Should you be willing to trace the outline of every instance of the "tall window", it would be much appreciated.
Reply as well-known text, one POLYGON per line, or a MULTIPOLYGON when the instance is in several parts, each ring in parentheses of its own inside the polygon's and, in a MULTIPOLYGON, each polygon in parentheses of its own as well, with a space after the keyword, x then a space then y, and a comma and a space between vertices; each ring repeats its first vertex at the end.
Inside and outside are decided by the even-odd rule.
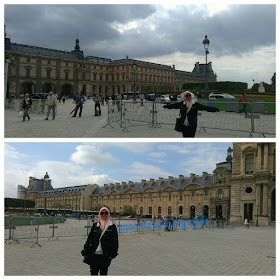
POLYGON ((183 192, 180 192, 180 201, 184 200, 183 199, 183 192))
POLYGON ((143 194, 141 194, 141 202, 143 202, 143 194))
POLYGON ((192 195, 191 199, 194 200, 195 200, 195 191, 192 191, 192 195))
POLYGON ((161 201, 161 192, 159 192, 158 195, 158 201, 161 201))
POLYGON ((82 79, 84 82, 85 78, 85 72, 82 72, 82 79))
POLYGON ((168 206, 168 215, 171 215, 172 214, 172 210, 171 206, 168 206))
POLYGON ((205 190, 205 200, 208 200, 208 190, 205 190))
POLYGON ((252 174, 254 171, 254 155, 253 153, 251 154, 246 154, 245 157, 245 174, 252 174))
POLYGON ((223 198, 223 190, 224 189, 220 188, 218 190, 218 198, 221 199, 223 198))
POLYGON ((30 78, 30 68, 28 68, 30 67, 26 68, 26 77, 29 78, 30 78))
POLYGON ((172 197, 171 192, 169 192, 168 196, 169 198, 169 200, 170 202, 172 197))
POLYGON ((152 194, 150 194, 149 199, 151 203, 153 201, 152 194))
POLYGON ((51 70, 48 69, 47 72, 47 79, 50 79, 51 77, 51 70))
POLYGON ((69 78, 69 73, 67 72, 65 72, 65 80, 68 80, 69 78))
POLYGON ((161 215, 161 207, 159 205, 158 210, 158 215, 161 215))

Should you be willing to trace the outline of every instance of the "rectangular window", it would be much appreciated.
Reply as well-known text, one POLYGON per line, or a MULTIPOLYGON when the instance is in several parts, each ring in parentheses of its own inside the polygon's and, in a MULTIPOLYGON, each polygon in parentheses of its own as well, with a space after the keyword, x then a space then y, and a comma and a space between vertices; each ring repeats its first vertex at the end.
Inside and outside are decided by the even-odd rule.
POLYGON ((245 174, 252 174, 254 171, 254 155, 253 153, 251 154, 246 154, 245 157, 245 174))
POLYGON ((30 78, 30 68, 26 68, 26 77, 29 78, 30 78))
POLYGON ((69 76, 68 78, 68 72, 66 72, 65 75, 65 80, 68 80, 69 76))
POLYGON ((195 191, 192 191, 192 195, 191 199, 194 200, 195 200, 195 191))
POLYGON ((52 78, 50 77, 51 75, 50 76, 51 73, 50 72, 52 71, 48 70, 47 71, 47 79, 48 79, 52 78))
POLYGON ((30 62, 30 58, 27 58, 27 62, 30 62))
POLYGON ((218 199, 222 199, 223 197, 223 190, 224 189, 220 188, 218 190, 218 199))
POLYGON ((205 198, 203 199, 208 200, 208 190, 205 190, 205 198))
POLYGON ((172 195, 171 197, 171 192, 169 192, 168 198, 169 196, 169 201, 171 201, 172 195))
POLYGON ((161 201, 161 194, 160 191, 158 195, 160 195, 158 197, 158 201, 161 201))
POLYGON ((82 80, 85 81, 85 72, 83 72, 82 75, 82 80))
POLYGON ((184 193, 180 192, 180 201, 184 200, 183 199, 183 194, 184 193))

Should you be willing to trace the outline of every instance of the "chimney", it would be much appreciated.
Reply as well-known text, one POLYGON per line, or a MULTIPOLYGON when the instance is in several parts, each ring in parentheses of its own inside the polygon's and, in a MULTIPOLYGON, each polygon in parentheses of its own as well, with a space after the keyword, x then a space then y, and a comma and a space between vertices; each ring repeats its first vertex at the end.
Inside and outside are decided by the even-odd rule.
POLYGON ((181 183, 184 178, 184 176, 183 175, 179 175, 179 185, 181 183))
POLYGON ((203 172, 203 181, 205 181, 208 174, 207 172, 203 172))
POLYGON ((115 183, 115 187, 116 189, 122 184, 119 183, 115 183))
POLYGON ((196 62, 195 67, 195 72, 199 73, 199 62, 196 62))
POLYGON ((150 187, 151 187, 154 181, 154 179, 152 178, 150 178, 150 187))
POLYGON ((146 182, 146 180, 142 179, 141 182, 141 189, 143 187, 146 182))
POLYGON ((190 182, 192 183, 195 176, 194 172, 193 174, 192 172, 190 175, 190 182))
POLYGON ((104 188, 105 190, 109 187, 108 184, 104 184, 104 188))
POLYGON ((170 184, 173 179, 172 175, 171 177, 170 175, 168 178, 168 184, 170 184))
POLYGON ((159 177, 158 183, 159 187, 160 185, 164 179, 161 177, 159 177))
POLYGON ((129 181, 128 184, 128 188, 130 188, 132 186, 133 182, 131 181, 129 181))
POLYGON ((127 183, 126 182, 122 182, 122 188, 124 188, 124 187, 127 183))

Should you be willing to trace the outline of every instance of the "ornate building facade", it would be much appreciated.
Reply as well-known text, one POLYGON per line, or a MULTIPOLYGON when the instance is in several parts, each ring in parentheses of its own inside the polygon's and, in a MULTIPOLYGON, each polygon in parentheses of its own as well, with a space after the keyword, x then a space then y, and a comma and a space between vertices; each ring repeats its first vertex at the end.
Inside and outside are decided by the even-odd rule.
MULTIPOLYGON (((137 214, 149 214, 153 216, 182 215, 190 218, 199 215, 204 215, 210 218, 226 218, 233 222, 241 223, 245 219, 249 219, 251 223, 261 225, 268 225, 275 222, 275 143, 233 143, 233 149, 229 148, 226 161, 218 164, 211 175, 205 172, 201 175, 191 174, 188 178, 180 174, 177 179, 173 177, 144 180, 140 182, 128 182, 105 184, 101 187, 95 184, 53 189, 47 173, 43 179, 29 178, 29 184, 25 191, 25 198, 36 200, 36 208, 61 209, 69 209, 80 211, 98 209, 102 206, 106 206, 113 212, 122 213, 126 207, 132 207, 137 214)), ((23 187, 19 185, 22 196, 23 187)))
MULTIPOLYGON (((162 94, 173 92, 181 92, 183 83, 188 82, 204 82, 206 65, 197 62, 192 72, 181 71, 175 70, 175 65, 171 66, 153 63, 132 59, 127 56, 123 59, 115 60, 92 56, 84 56, 83 51, 80 50, 79 40, 77 38, 74 50, 70 52, 14 43, 7 37, 5 32, 5 81, 6 97, 11 96, 19 96, 25 93, 42 93, 52 91, 57 94, 68 95, 70 96, 81 92, 85 95, 90 96, 94 94, 110 94, 129 92, 141 92, 162 94)), ((216 81, 217 77, 213 71, 211 62, 208 65, 208 81, 216 81)))

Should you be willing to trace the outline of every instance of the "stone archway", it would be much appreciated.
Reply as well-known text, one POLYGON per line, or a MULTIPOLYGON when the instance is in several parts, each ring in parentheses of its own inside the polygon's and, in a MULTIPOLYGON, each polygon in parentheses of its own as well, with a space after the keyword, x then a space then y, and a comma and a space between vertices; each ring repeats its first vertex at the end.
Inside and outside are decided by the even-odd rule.
POLYGON ((63 97, 63 95, 68 96, 73 96, 73 86, 70 84, 63 84, 62 87, 61 91, 62 95, 63 97))
POLYGON ((20 94, 23 95, 26 93, 29 93, 30 94, 35 92, 35 84, 32 82, 23 82, 21 85, 20 94))
POLYGON ((55 84, 53 83, 45 83, 43 86, 42 91, 43 89, 43 93, 50 93, 48 92, 53 91, 55 94, 55 84))

